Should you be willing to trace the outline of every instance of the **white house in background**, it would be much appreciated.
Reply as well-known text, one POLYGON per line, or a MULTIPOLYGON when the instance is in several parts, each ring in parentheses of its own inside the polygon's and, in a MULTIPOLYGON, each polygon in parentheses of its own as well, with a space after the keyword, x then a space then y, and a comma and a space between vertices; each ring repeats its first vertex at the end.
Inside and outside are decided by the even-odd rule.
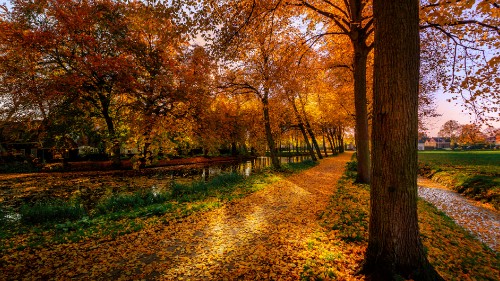
POLYGON ((435 149, 439 149, 450 148, 451 146, 451 141, 449 138, 445 138, 435 137, 436 138, 431 138, 425 141, 424 145, 425 147, 425 149, 431 149, 429 150, 435 149))
POLYGON ((424 139, 420 139, 419 141, 418 139, 418 148, 419 152, 421 150, 425 150, 425 141, 424 139))

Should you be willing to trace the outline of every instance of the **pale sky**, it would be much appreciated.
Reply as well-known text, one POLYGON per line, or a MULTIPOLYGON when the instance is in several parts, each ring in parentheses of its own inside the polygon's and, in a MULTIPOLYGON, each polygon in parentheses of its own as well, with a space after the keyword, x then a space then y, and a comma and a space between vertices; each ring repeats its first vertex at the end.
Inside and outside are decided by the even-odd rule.
MULTIPOLYGON (((463 125, 465 124, 474 123, 475 119, 474 114, 470 115, 468 111, 466 111, 464 107, 455 104, 455 102, 447 102, 446 99, 450 98, 452 94, 440 93, 436 93, 435 98, 435 102, 437 106, 436 110, 441 116, 433 118, 427 118, 426 121, 427 128, 430 129, 427 131, 429 137, 436 137, 441 127, 446 121, 451 120, 456 120, 459 124, 463 125)), ((500 128, 500 121, 492 122, 489 124, 497 128, 500 128)))

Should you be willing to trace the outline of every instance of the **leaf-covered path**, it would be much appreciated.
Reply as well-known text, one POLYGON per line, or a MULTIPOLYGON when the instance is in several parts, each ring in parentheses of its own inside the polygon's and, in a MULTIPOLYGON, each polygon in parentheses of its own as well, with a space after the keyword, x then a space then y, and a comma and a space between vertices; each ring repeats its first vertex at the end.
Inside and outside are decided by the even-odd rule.
POLYGON ((487 245, 492 249, 498 252, 500 251, 500 215, 497 211, 488 209, 481 206, 476 202, 466 198, 455 192, 447 189, 440 185, 427 179, 419 178, 419 196, 431 203, 450 217, 458 224, 468 230, 481 241, 487 245))
POLYGON ((50 249, 32 250, 26 249, 2 258, 0 265, 7 279, 135 279, 188 280, 298 280, 307 256, 307 242, 319 228, 318 215, 327 205, 336 183, 342 174, 345 164, 351 157, 351 153, 345 153, 339 156, 326 159, 315 167, 277 182, 256 193, 212 211, 195 214, 174 223, 149 228, 113 239, 96 241, 92 240, 80 243, 57 245, 50 249))

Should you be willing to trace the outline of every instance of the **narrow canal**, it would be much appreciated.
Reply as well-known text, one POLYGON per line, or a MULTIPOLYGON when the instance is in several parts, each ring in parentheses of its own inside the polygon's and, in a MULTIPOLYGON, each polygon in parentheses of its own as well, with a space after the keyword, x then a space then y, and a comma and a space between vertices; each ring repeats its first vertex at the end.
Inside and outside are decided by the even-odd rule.
MULTIPOLYGON (((246 177, 261 170, 271 166, 271 161, 269 157, 258 157, 247 160, 238 161, 203 163, 151 168, 136 171, 132 170, 102 171, 84 171, 19 174, 0 174, 0 206, 17 208, 24 203, 32 203, 57 199, 68 201, 81 199, 97 201, 104 197, 120 193, 132 193, 150 190, 159 191, 169 190, 174 182, 183 184, 195 181, 207 181, 222 173, 238 173, 246 177)), ((295 156, 291 157, 280 157, 280 163, 295 163, 310 159, 308 156, 295 156)))

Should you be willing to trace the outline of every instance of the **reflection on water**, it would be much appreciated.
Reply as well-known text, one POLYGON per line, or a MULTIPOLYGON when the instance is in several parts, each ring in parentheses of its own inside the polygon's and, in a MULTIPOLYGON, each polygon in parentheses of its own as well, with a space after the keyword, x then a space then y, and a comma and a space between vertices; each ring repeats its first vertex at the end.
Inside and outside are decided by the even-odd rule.
MULTIPOLYGON (((187 182, 195 180, 204 180, 206 181, 222 173, 237 173, 246 177, 250 176, 253 172, 257 172, 272 165, 270 157, 258 157, 251 160, 240 162, 236 162, 216 163, 200 168, 185 168, 169 171, 168 170, 170 178, 178 182, 187 182)), ((280 164, 297 163, 310 159, 310 156, 294 156, 292 157, 279 157, 280 164)))
MULTIPOLYGON (((5 196, 0 204, 0 209, 4 206, 11 206, 16 208, 25 203, 30 203, 50 200, 53 198, 59 198, 65 200, 71 199, 79 202, 88 210, 92 210, 99 201, 115 194, 140 192, 143 191, 151 191, 154 196, 159 196, 161 193, 169 191, 174 181, 178 183, 185 184, 200 180, 207 181, 222 173, 237 173, 247 177, 254 173, 271 166, 271 159, 268 157, 258 157, 250 160, 207 164, 206 166, 187 165, 176 167, 162 167, 152 168, 147 175, 110 177, 103 181, 97 177, 79 178, 77 182, 69 180, 69 182, 57 183, 65 188, 58 186, 54 188, 41 189, 31 193, 26 192, 25 196, 17 196, 13 195, 5 196)), ((279 157, 281 164, 301 162, 311 158, 307 156, 295 156, 293 157, 279 157)), ((5 215, 7 220, 17 221, 20 215, 16 213, 10 214, 5 215)), ((27 182, 27 185, 32 183, 27 182)))

